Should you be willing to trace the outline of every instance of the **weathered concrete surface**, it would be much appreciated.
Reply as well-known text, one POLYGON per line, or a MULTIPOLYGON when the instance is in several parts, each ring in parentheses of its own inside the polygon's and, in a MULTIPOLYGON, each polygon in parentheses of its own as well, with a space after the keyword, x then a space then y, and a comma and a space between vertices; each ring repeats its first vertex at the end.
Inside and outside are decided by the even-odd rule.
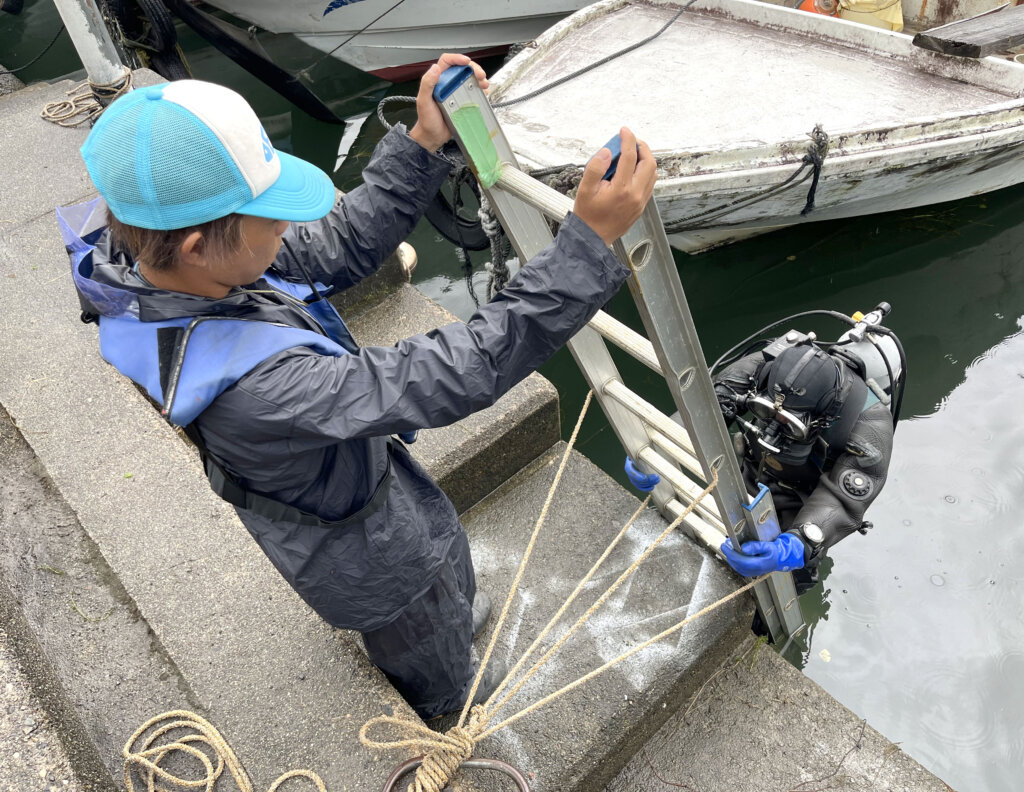
POLYGON ((54 206, 82 200, 95 193, 78 152, 88 130, 70 130, 42 120, 38 115, 45 103, 65 98, 64 94, 73 84, 69 80, 49 86, 35 86, 0 99, 0 151, 3 155, 4 171, 4 188, 0 196, 0 233, 5 233, 32 219, 53 211, 54 206))
MULTIPOLYGON (((480 745, 479 755, 499 757, 532 774, 533 791, 583 792, 601 788, 680 703, 695 692, 748 632, 753 609, 750 599, 736 599, 682 629, 680 633, 654 645, 480 745)), ((735 589, 735 580, 722 564, 677 532, 672 532, 626 583, 592 617, 539 674, 529 682, 503 712, 506 717, 607 662, 735 589)), ((640 503, 579 454, 573 452, 496 650, 510 668, 637 508, 640 503)), ((507 591, 553 480, 564 446, 560 444, 501 489, 462 517, 472 542, 479 587, 497 594, 507 591)), ((667 526, 656 511, 643 512, 561 622, 555 634, 560 636, 667 526)))
POLYGON ((671 718, 608 786, 604 792, 661 792, 674 786, 700 792, 764 792, 771 789, 800 791, 830 789, 899 792, 950 792, 951 788, 924 768, 784 660, 751 636, 724 662, 705 687, 671 718))
MULTIPOLYGON (((66 745, 81 782, 75 788, 90 790, 114 789, 100 752, 116 754, 121 748, 110 739, 118 724, 183 698, 171 678, 176 672, 151 646, 152 638, 78 524, 73 513, 47 483, 45 474, 6 412, 0 409, 0 636, 3 654, 14 655, 34 684, 30 700, 41 700, 44 711, 32 715, 34 729, 25 728, 23 736, 8 714, 13 730, 3 742, 9 765, 6 783, 21 782, 9 789, 47 789, 25 773, 32 763, 51 762, 50 771, 67 775, 60 744, 66 745), (73 687, 90 689, 90 694, 73 703, 60 679, 71 679, 73 687), (153 688, 142 695, 124 680, 143 676, 153 681, 153 688), (86 711, 96 721, 94 742, 79 713, 86 711), (101 649, 109 649, 118 662, 105 663, 101 649)), ((27 678, 14 670, 4 677, 6 695, 14 697, 27 678)))
POLYGON ((61 742, 55 731, 52 720, 33 694, 27 680, 18 667, 10 643, 10 636, 0 627, 0 748, 0 792, 27 792, 34 789, 43 792, 83 792, 84 788, 72 770, 61 742))
MULTIPOLYGON (((560 437, 557 394, 553 386, 540 375, 532 374, 491 407, 446 427, 422 431, 412 448, 416 456, 447 493, 460 512, 474 504, 558 441, 560 437)), ((399 340, 459 320, 411 286, 404 285, 376 304, 374 311, 361 313, 348 323, 360 344, 392 345, 399 340)))
POLYGON ((5 73, 6 67, 0 63, 0 97, 18 91, 25 86, 14 74, 5 73))
MULTIPOLYGON (((228 510, 204 491, 193 461, 167 446, 168 459, 136 457, 132 479, 109 469, 101 455, 82 474, 96 497, 84 500, 61 468, 52 466, 91 536, 86 536, 22 444, 8 432, 3 444, 5 510, 1 522, 4 540, 0 615, 62 735, 87 790, 111 790, 120 774, 121 748, 134 729, 153 715, 172 709, 192 709, 221 728, 261 788, 283 771, 296 766, 316 768, 335 790, 356 790, 387 773, 367 752, 356 750, 356 732, 364 720, 383 711, 408 711, 403 701, 369 663, 349 633, 332 630, 305 607, 269 565, 228 510), (151 496, 151 486, 167 491, 165 495, 151 496)), ((139 430, 129 419, 127 431, 139 430)))

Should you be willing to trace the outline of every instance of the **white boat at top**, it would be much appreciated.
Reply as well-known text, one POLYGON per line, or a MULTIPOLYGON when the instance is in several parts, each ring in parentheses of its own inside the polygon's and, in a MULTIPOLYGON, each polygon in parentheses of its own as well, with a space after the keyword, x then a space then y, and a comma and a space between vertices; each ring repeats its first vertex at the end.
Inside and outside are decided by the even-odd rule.
POLYGON ((295 0, 289 3, 278 0, 207 0, 208 4, 274 33, 294 34, 308 44, 362 70, 392 81, 398 81, 418 76, 443 52, 460 52, 479 57, 501 53, 512 43, 529 41, 562 18, 587 4, 588 0, 406 0, 295 0))
POLYGON ((684 5, 662 0, 601 0, 558 23, 493 76, 491 98, 504 131, 524 167, 536 169, 583 163, 625 124, 649 143, 660 165, 655 197, 674 246, 693 252, 788 225, 897 210, 977 195, 1024 181, 1024 65, 993 57, 973 61, 915 48, 908 36, 838 19, 747 0, 696 0, 655 40, 524 101, 515 101, 660 30, 684 5), (816 125, 828 135, 828 152, 822 163, 812 210, 804 214, 814 168, 805 162, 816 125))

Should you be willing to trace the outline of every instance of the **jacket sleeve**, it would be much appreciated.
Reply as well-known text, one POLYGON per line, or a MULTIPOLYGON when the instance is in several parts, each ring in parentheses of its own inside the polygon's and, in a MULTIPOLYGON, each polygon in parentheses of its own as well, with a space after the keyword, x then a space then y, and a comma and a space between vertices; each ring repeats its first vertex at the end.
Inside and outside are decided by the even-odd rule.
POLYGON ((238 398, 240 404, 266 404, 267 426, 258 415, 248 415, 247 432, 287 433, 295 451, 353 438, 378 436, 448 424, 489 405, 542 364, 573 335, 612 297, 629 274, 593 231, 575 216, 570 214, 553 243, 521 269, 505 289, 464 323, 454 323, 404 340, 391 347, 364 347, 359 353, 338 357, 320 356, 305 348, 284 352, 263 363, 217 399, 222 408, 238 398))
MULTIPOLYGON (((882 490, 886 480, 893 447, 893 426, 891 413, 883 404, 876 403, 863 412, 851 431, 844 453, 838 458, 827 476, 823 476, 793 521, 794 527, 813 522, 823 530, 824 541, 814 554, 815 558, 860 527, 866 510, 882 490)), ((808 556, 815 549, 807 547, 808 556)))
POLYGON ((395 125, 377 145, 370 162, 363 172, 363 184, 340 198, 330 213, 318 221, 291 224, 284 234, 282 246, 273 267, 288 279, 303 280, 302 266, 306 267, 314 280, 341 289, 347 288, 375 272, 383 262, 411 232, 447 175, 450 166, 446 160, 428 152, 406 134, 403 125, 395 125))

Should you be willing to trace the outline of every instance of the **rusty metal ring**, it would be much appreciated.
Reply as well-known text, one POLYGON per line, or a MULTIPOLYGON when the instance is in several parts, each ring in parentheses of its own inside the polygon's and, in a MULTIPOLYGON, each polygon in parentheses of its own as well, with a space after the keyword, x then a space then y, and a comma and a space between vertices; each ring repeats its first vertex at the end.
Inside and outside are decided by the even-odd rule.
MULTIPOLYGON (((469 759, 462 763, 461 768, 494 770, 500 772, 513 779, 518 786, 520 792, 530 792, 527 779, 518 769, 502 761, 493 759, 469 759)), ((398 781, 404 776, 413 771, 422 765, 424 757, 420 756, 402 763, 392 774, 385 783, 382 792, 394 792, 398 781)))

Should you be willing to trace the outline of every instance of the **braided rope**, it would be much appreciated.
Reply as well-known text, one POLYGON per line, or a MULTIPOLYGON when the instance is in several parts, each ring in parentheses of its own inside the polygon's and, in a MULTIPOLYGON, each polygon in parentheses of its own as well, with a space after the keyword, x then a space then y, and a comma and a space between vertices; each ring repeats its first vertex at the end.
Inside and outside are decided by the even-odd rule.
POLYGON ((92 123, 112 101, 133 89, 133 76, 130 69, 125 68, 123 77, 111 83, 99 84, 86 80, 66 92, 68 98, 60 101, 48 103, 39 115, 46 120, 64 127, 76 127, 87 122, 92 123))
MULTIPOLYGON (((128 792, 135 792, 134 776, 135 772, 144 779, 146 792, 162 792, 157 786, 157 779, 184 789, 203 788, 204 792, 211 792, 226 767, 230 772, 237 787, 242 792, 253 792, 252 782, 234 752, 216 728, 202 717, 189 711, 177 710, 164 713, 149 720, 135 731, 123 748, 124 764, 124 783, 128 792), (160 766, 164 759, 175 754, 183 754, 194 759, 201 764, 205 772, 202 778, 181 778, 160 766), (191 732, 169 742, 159 742, 162 737, 175 730, 191 730, 191 732), (205 745, 213 755, 216 765, 207 753, 194 745, 205 745), (154 729, 148 736, 143 737, 149 729, 154 729)), ((303 777, 311 781, 319 792, 326 792, 326 786, 317 774, 309 770, 291 770, 280 776, 269 788, 268 792, 275 792, 290 778, 303 777)))
POLYGON ((667 537, 671 533, 688 517, 699 503, 717 486, 718 480, 716 472, 712 481, 686 509, 673 521, 662 532, 573 625, 534 665, 527 673, 493 708, 496 711, 506 704, 547 662, 564 644, 621 586, 667 537))

